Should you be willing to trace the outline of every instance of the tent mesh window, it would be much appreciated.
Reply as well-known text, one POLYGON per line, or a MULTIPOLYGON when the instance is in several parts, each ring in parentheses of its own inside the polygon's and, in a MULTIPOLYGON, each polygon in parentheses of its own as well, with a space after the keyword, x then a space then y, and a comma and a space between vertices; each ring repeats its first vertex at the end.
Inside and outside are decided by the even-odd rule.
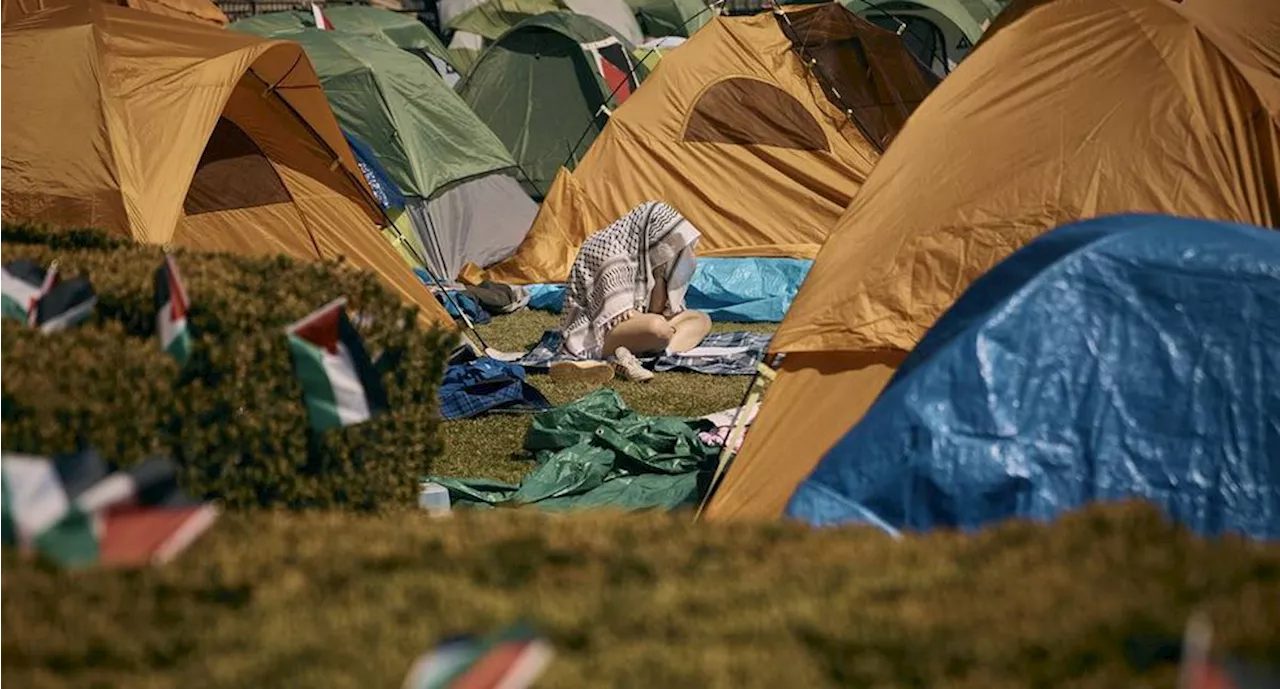
POLYGON ((225 117, 220 117, 199 162, 184 202, 185 215, 191 215, 289 202, 291 197, 272 164, 244 130, 225 117))
POLYGON ((830 146, 819 123, 803 105, 790 95, 773 85, 751 78, 734 77, 720 81, 707 88, 697 101, 687 122, 683 136, 685 142, 716 143, 742 145, 765 145, 811 151, 828 151, 830 146))
POLYGON ((777 19, 782 30, 802 57, 817 61, 814 66, 821 87, 830 102, 848 113, 865 136, 883 152, 915 108, 940 80, 904 48, 898 36, 858 17, 836 3, 779 14, 777 19))

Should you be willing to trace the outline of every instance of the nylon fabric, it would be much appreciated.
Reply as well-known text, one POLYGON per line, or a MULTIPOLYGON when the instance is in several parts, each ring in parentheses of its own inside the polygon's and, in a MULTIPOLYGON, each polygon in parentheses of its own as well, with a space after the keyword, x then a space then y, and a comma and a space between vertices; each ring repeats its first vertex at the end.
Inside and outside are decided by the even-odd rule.
POLYGON ((297 44, 269 40, 90 0, 47 0, 38 11, 23 15, 5 13, 3 40, 3 215, 6 220, 96 227, 146 243, 218 247, 235 253, 254 255, 280 250, 303 261, 344 256, 356 266, 374 271, 406 299, 420 307, 424 322, 451 323, 446 315, 377 234, 380 211, 334 118, 310 63, 297 44), (271 162, 291 197, 290 202, 185 216, 182 205, 205 146, 219 119, 225 117, 246 133, 271 162), (77 136, 65 135, 74 126, 77 136))
MULTIPOLYGON (((1034 237, 1062 223, 1109 213, 1138 211, 1230 220, 1274 227, 1280 218, 1280 121, 1262 107, 1280 93, 1280 80, 1249 79, 1242 73, 1236 47, 1220 48, 1212 27, 1256 22, 1262 33, 1280 25, 1280 5, 1263 1, 1215 5, 1191 2, 1204 17, 1164 0, 1060 0, 1047 3, 1014 3, 1008 24, 990 29, 982 44, 920 107, 833 231, 773 344, 776 351, 852 351, 885 347, 910 350, 928 327, 976 277, 1034 237), (1017 160, 1018 175, 1006 175, 1006 161, 1017 160)), ((1260 62, 1271 63, 1270 48, 1253 55, 1260 62)))
MULTIPOLYGON (((557 177, 524 243, 513 257, 490 270, 490 279, 520 284, 564 282, 576 249, 589 235, 646 200, 659 199, 674 206, 703 232, 699 256, 749 256, 813 258, 845 208, 849 205, 879 157, 876 147, 830 102, 800 60, 772 13, 753 17, 716 17, 676 50, 666 55, 642 87, 613 113, 609 123, 571 174, 563 171, 557 177), (703 96, 729 80, 753 80, 812 117, 826 143, 822 150, 799 150, 768 145, 740 145, 686 141, 687 130, 703 96), (750 193, 743 193, 742 180, 751 180, 750 193)), ((776 121, 779 108, 759 99, 723 98, 715 121, 751 133, 741 120, 776 121)), ((873 62, 913 59, 899 41, 890 52, 881 42, 871 56, 873 62)), ((840 13, 862 30, 894 40, 894 35, 865 23, 836 5, 821 11, 840 13)))
POLYGON ((1254 227, 1210 221, 1131 215, 1101 218, 1060 228, 1034 241, 976 281, 927 334, 865 416, 835 444, 792 498, 786 514, 816 524, 871 523, 890 530, 975 529, 1014 517, 1045 521, 1091 502, 1143 498, 1163 507, 1170 517, 1207 536, 1236 531, 1260 540, 1280 538, 1280 329, 1273 316, 1280 311, 1280 235, 1254 227))

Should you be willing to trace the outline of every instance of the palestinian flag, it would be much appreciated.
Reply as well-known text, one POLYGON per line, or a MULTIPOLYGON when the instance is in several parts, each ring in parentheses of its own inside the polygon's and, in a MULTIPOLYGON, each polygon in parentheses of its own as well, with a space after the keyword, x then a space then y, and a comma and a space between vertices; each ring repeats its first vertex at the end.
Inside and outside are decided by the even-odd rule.
POLYGON ((22 259, 3 265, 3 276, 0 284, 3 294, 3 316, 32 325, 37 301, 56 284, 57 276, 56 263, 47 271, 33 261, 22 259))
POLYGON ((82 322, 91 316, 98 300, 95 292, 88 278, 81 276, 69 280, 60 282, 40 298, 36 303, 33 324, 37 326, 42 333, 53 333, 65 330, 82 322))
POLYGON ((96 294, 89 280, 82 276, 66 281, 60 281, 56 262, 46 271, 32 261, 20 260, 5 265, 3 279, 3 312, 5 316, 22 319, 30 326, 38 327, 42 333, 59 332, 80 323, 90 317, 97 302, 96 294))
POLYGON ((177 467, 169 459, 152 459, 123 471, 113 472, 97 453, 91 450, 51 459, 27 455, 6 454, 1 461, 3 498, 2 511, 3 543, 37 552, 66 567, 92 564, 137 565, 165 561, 183 549, 211 524, 216 513, 211 506, 191 501, 177 489, 177 467))
POLYGON ((555 654, 551 645, 528 625, 520 623, 487 638, 479 639, 464 637, 443 642, 434 650, 417 661, 403 684, 403 689, 524 689, 532 685, 545 669, 555 654))
POLYGON ((619 106, 626 101, 639 86, 633 63, 625 48, 617 38, 612 36, 599 41, 580 44, 581 48, 593 62, 597 71, 602 77, 609 92, 619 106))
POLYGON ((346 313, 346 297, 330 303, 290 326, 287 331, 289 346, 297 376, 302 385, 304 399, 313 430, 319 432, 333 428, 361 423, 387 409, 386 393, 379 376, 359 336, 346 313))
POLYGON ((154 297, 156 312, 156 327, 162 349, 175 358, 180 366, 184 365, 189 357, 191 349, 191 338, 187 318, 189 302, 185 286, 181 279, 176 262, 172 255, 166 255, 163 264, 157 269, 154 279, 155 292, 154 297))

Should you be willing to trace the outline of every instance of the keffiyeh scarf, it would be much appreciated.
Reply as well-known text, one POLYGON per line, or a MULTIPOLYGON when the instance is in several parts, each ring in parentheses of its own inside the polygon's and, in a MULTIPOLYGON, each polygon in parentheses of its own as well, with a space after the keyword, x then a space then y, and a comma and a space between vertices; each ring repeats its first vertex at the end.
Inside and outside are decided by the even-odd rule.
POLYGON ((669 204, 651 201, 640 205, 608 227, 590 236, 580 249, 568 276, 562 322, 563 348, 572 357, 588 359, 602 359, 604 340, 608 332, 634 312, 644 313, 649 310, 651 293, 656 283, 654 267, 663 267, 667 296, 662 315, 671 317, 685 310, 684 299, 695 269, 694 247, 700 236, 699 231, 669 204))

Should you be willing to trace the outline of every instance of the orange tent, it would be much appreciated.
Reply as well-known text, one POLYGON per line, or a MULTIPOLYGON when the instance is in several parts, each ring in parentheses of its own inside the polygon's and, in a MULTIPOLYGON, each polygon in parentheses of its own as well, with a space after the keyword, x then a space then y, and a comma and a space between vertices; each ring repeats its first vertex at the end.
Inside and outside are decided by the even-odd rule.
POLYGON ((771 346, 787 356, 742 449, 707 507, 708 518, 778 517, 795 488, 828 449, 860 417, 922 334, 977 276, 1039 234, 1072 220, 1122 212, 1153 212, 1275 226, 1280 219, 1280 3, 1268 0, 1026 0, 1010 5, 975 50, 917 110, 833 230, 771 346))
POLYGON ((166 16, 193 20, 221 27, 225 27, 229 22, 228 18, 219 7, 209 0, 122 0, 121 4, 131 8, 166 16))
POLYGON ((698 253, 713 256, 788 256, 812 258, 890 140, 936 80, 915 60, 898 36, 861 19, 836 2, 747 17, 715 17, 678 48, 667 53, 641 87, 615 112, 574 172, 560 170, 525 241, 513 257, 489 270, 492 279, 514 283, 563 281, 584 239, 647 200, 662 200, 674 206, 702 232, 698 253))
POLYGON ((37 3, 6 2, 3 31, 3 217, 10 220, 97 227, 145 242, 243 254, 282 254, 303 259, 344 257, 358 267, 372 270, 405 299, 420 306, 427 322, 453 323, 379 232, 380 212, 335 121, 311 64, 297 43, 269 40, 91 0, 47 0, 37 3))

